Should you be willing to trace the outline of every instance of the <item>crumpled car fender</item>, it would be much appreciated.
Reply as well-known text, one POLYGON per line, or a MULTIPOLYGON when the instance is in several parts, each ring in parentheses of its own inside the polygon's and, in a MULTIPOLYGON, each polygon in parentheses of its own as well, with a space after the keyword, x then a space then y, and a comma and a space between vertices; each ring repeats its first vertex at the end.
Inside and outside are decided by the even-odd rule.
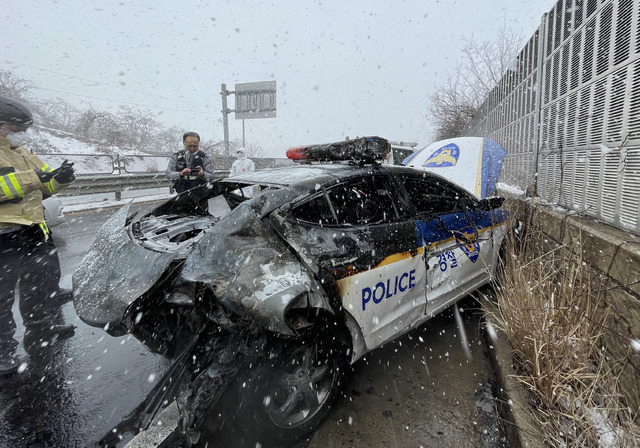
POLYGON ((263 327, 278 333, 292 335, 293 333, 285 321, 285 312, 297 299, 303 297, 308 300, 307 307, 322 308, 334 313, 321 287, 312 274, 299 260, 282 240, 276 231, 264 220, 259 219, 250 207, 240 206, 234 213, 234 219, 230 221, 221 220, 215 227, 209 230, 186 259, 181 275, 184 280, 203 283, 209 286, 220 302, 237 313, 263 327))
POLYGON ((258 263, 249 261, 257 258, 269 260, 255 250, 245 255, 245 266, 233 282, 238 288, 229 289, 225 295, 220 298, 223 303, 241 304, 244 312, 250 315, 259 326, 281 334, 294 335, 285 320, 285 313, 294 303, 298 306, 312 308, 321 308, 332 311, 322 292, 318 291, 319 287, 305 269, 296 260, 286 260, 278 259, 274 262, 258 263))

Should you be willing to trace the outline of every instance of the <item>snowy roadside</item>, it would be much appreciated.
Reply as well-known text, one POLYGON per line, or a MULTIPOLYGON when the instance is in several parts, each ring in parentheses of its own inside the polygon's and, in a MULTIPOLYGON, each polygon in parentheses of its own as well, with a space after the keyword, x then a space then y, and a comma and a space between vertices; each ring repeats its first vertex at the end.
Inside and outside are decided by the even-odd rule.
POLYGON ((154 188, 156 189, 136 190, 126 191, 122 192, 122 200, 116 200, 113 193, 105 193, 71 196, 59 196, 65 214, 79 213, 85 211, 106 208, 119 207, 133 200, 133 203, 138 203, 158 201, 163 201, 175 196, 175 193, 169 193, 167 188, 154 188))

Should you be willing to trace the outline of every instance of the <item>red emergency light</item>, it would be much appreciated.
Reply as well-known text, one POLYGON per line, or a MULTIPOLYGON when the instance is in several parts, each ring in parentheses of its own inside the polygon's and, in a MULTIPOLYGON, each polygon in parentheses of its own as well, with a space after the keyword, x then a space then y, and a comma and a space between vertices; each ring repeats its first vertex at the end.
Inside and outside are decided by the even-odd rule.
POLYGON ((292 147, 287 149, 286 152, 286 157, 292 160, 306 160, 307 158, 305 155, 305 149, 309 147, 310 146, 300 146, 296 147, 292 147))

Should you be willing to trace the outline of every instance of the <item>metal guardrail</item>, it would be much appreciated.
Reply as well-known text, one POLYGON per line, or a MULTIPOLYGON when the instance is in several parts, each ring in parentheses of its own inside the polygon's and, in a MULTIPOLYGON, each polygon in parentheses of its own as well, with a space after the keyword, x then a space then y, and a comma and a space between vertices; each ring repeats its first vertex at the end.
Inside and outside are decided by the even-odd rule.
MULTIPOLYGON (((57 195, 62 196, 73 196, 104 193, 114 193, 116 200, 120 200, 124 191, 148 189, 167 187, 172 194, 172 183, 166 179, 165 168, 171 156, 167 155, 102 154, 66 153, 48 153, 41 156, 52 166, 59 166, 64 159, 75 163, 76 181, 57 195)), ((237 158, 214 155, 212 159, 215 170, 215 178, 221 178, 228 177, 230 167, 237 158)), ((284 158, 257 158, 252 158, 257 169, 294 165, 291 160, 284 158)))
MULTIPOLYGON (((120 200, 124 191, 167 187, 171 193, 173 191, 172 184, 166 177, 165 173, 141 173, 139 174, 101 175, 78 175, 76 181, 63 190, 57 195, 64 196, 74 196, 101 193, 115 193, 115 200, 120 200)), ((228 177, 229 170, 215 172, 215 179, 228 177)))
MULTIPOLYGON (((134 175, 164 173, 172 155, 118 154, 53 153, 39 154, 51 166, 58 166, 65 160, 75 163, 76 175, 123 175, 130 174, 134 175)), ((257 169, 294 165, 292 161, 286 158, 267 158, 257 157, 252 159, 257 169)), ((215 171, 228 171, 237 158, 214 155, 212 158, 215 171)))

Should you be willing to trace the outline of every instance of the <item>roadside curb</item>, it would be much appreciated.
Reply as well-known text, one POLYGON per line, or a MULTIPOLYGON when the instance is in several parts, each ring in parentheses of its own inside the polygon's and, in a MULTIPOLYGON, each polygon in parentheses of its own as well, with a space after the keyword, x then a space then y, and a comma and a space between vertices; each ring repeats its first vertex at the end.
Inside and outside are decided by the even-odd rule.
MULTIPOLYGON (((532 419, 528 408, 533 405, 527 392, 521 384, 516 380, 512 360, 513 349, 505 334, 497 329, 492 313, 496 312, 496 308, 485 311, 484 337, 488 347, 490 362, 496 376, 497 385, 495 393, 499 415, 503 421, 509 444, 511 448, 546 448, 537 425, 532 419)), ((490 304, 489 308, 496 306, 490 304)))
POLYGON ((164 446, 163 443, 169 438, 177 427, 165 424, 165 422, 169 422, 176 423, 179 419, 179 412, 175 400, 165 408, 153 421, 149 429, 141 432, 134 437, 130 442, 126 444, 124 448, 146 448, 164 446))

